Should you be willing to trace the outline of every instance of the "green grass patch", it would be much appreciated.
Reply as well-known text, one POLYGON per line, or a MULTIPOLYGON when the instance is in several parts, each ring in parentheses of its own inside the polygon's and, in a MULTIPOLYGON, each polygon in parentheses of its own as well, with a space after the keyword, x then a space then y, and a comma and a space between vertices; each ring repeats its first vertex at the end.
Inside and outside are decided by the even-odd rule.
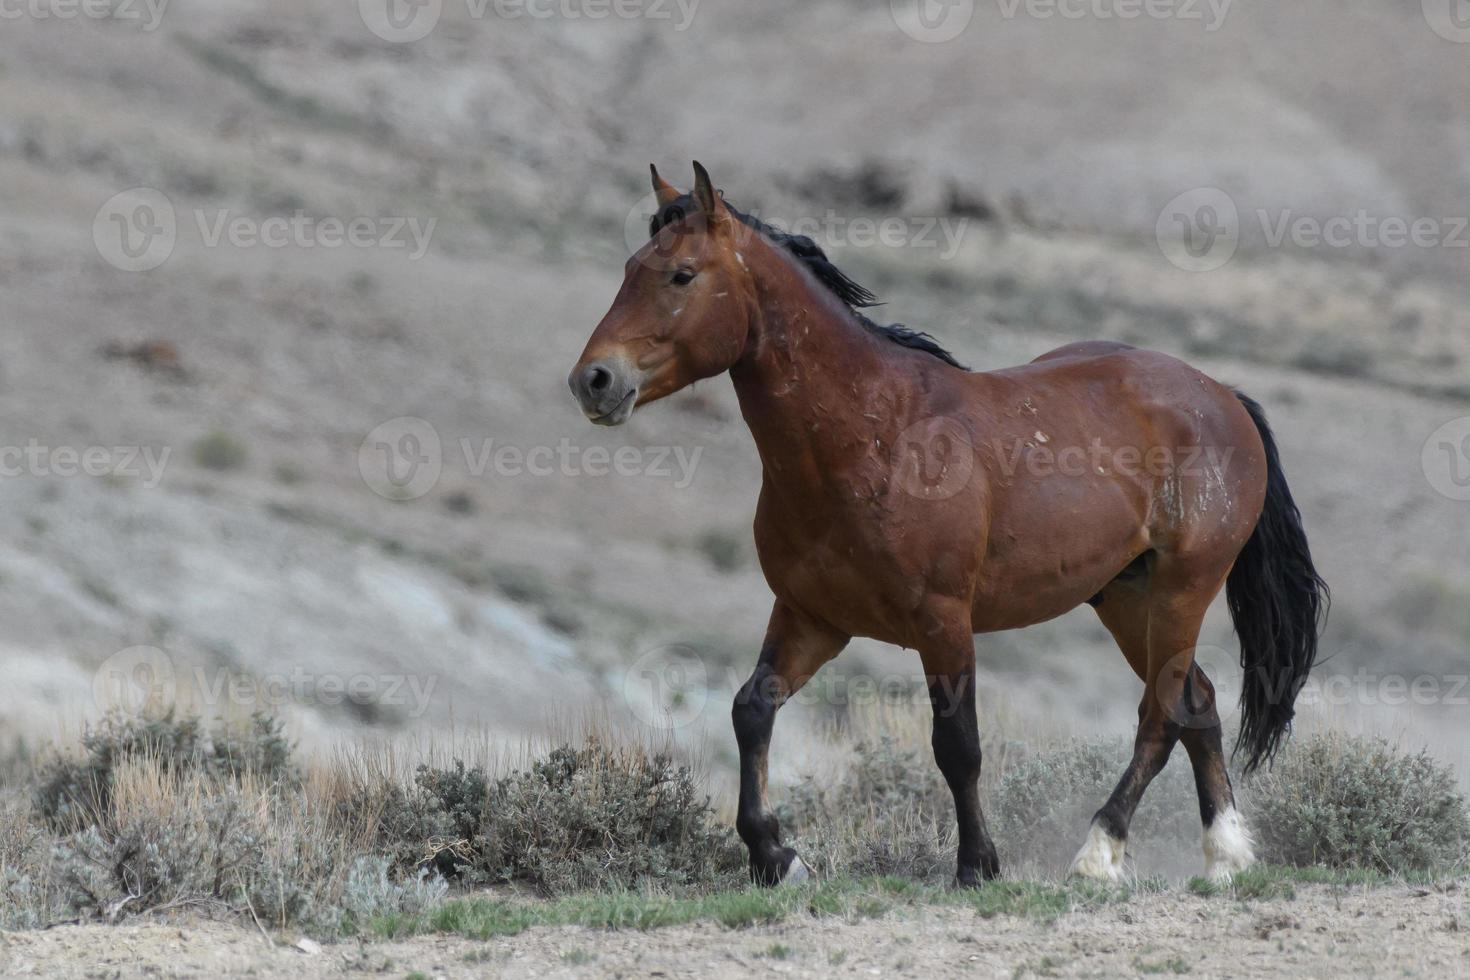
POLYGON ((1164 882, 1154 879, 1146 879, 1132 884, 1112 884, 1081 880, 1070 880, 1057 883, 1022 881, 998 881, 972 892, 953 892, 967 905, 972 906, 981 917, 1011 916, 1050 922, 1072 911, 1088 911, 1129 901, 1134 894, 1163 890, 1164 882))
POLYGON ((901 908, 935 907, 972 908, 981 917, 1011 916, 1049 922, 1071 911, 1083 911, 1128 901, 1133 894, 1162 887, 1152 880, 1130 886, 1079 882, 1051 883, 1012 881, 991 882, 979 890, 948 889, 895 878, 877 878, 861 880, 834 880, 806 886, 731 891, 702 896, 678 896, 631 892, 587 893, 541 902, 515 898, 477 897, 453 900, 431 911, 416 915, 383 915, 367 922, 365 933, 390 940, 426 933, 450 934, 478 940, 516 935, 536 926, 581 926, 590 928, 648 930, 697 922, 713 922, 734 930, 779 922, 796 917, 821 917, 855 921, 881 917, 901 908))
POLYGON ((1147 960, 1141 957, 1134 959, 1134 968, 1142 975, 1165 975, 1169 974, 1180 975, 1191 973, 1191 966, 1182 958, 1177 956, 1162 960, 1147 960))
POLYGON ((1185 883, 1185 889, 1192 894, 1204 897, 1226 897, 1241 900, 1294 900, 1299 886, 1321 885, 1336 888, 1375 888, 1396 885, 1430 885, 1458 877, 1459 871, 1447 873, 1414 872, 1394 875, 1367 868, 1296 867, 1279 865, 1258 865, 1236 874, 1228 883, 1194 876, 1185 883))
MULTIPOLYGON (((1005 880, 991 882, 976 890, 946 888, 894 877, 839 879, 809 885, 762 889, 753 888, 702 895, 676 895, 629 891, 589 892, 546 901, 482 896, 452 900, 432 910, 415 915, 384 915, 367 921, 363 933, 385 939, 437 933, 479 940, 517 935, 538 925, 645 931, 697 922, 712 922, 734 930, 799 918, 822 917, 854 922, 925 907, 971 909, 979 918, 1014 917, 1046 924, 1073 912, 1088 912, 1126 903, 1137 895, 1170 891, 1169 883, 1155 877, 1118 885, 1076 879, 1057 882, 1005 880)), ((1196 895, 1245 901, 1294 900, 1299 886, 1374 888, 1417 883, 1371 870, 1259 866, 1238 874, 1228 884, 1195 877, 1184 884, 1184 890, 1196 895)), ((1167 961, 1139 966, 1140 972, 1187 973, 1188 964, 1167 961)))
POLYGON ((385 939, 428 933, 443 933, 478 939, 516 935, 535 926, 575 926, 643 931, 707 920, 734 929, 781 921, 795 914, 833 916, 856 920, 884 914, 892 905, 878 894, 849 883, 833 883, 801 888, 753 889, 702 896, 682 897, 630 892, 588 893, 545 902, 479 897, 451 901, 432 911, 414 916, 381 916, 369 922, 367 932, 385 939))

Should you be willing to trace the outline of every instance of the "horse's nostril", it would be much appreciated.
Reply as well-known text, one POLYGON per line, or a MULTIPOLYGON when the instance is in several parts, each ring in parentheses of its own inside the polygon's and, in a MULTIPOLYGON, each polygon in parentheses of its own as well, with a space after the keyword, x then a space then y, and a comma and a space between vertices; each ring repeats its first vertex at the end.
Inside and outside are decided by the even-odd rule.
POLYGON ((612 383, 613 377, 611 372, 602 366, 594 366, 588 369, 586 376, 586 382, 588 390, 595 394, 600 394, 606 391, 612 383))

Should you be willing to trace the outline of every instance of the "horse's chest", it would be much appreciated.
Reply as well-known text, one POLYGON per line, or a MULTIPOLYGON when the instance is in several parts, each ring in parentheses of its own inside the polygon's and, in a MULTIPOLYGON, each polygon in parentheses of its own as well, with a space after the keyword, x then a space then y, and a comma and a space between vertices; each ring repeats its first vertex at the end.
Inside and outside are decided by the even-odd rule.
POLYGON ((821 619, 848 634, 902 643, 910 632, 913 613, 921 606, 927 590, 926 577, 916 569, 905 568, 891 541, 887 541, 877 526, 848 527, 838 523, 809 521, 772 528, 757 527, 757 545, 764 574, 777 598, 821 619))

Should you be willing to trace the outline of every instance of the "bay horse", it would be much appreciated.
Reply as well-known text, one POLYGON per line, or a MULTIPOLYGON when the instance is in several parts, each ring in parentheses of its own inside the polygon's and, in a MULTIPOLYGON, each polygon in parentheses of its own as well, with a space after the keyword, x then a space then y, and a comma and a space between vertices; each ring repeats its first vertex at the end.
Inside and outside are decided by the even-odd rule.
POLYGON ((732 716, 741 761, 737 824, 756 884, 804 880, 810 870, 783 840, 767 799, 767 757, 777 709, 857 635, 919 651, 933 712, 932 751, 954 798, 958 827, 957 884, 973 887, 1001 870, 978 797, 981 750, 975 702, 976 634, 1026 627, 1090 603, 1145 686, 1132 758, 1070 867, 1077 876, 1120 879, 1129 823, 1144 791, 1181 741, 1191 761, 1198 791, 1206 875, 1223 879, 1253 863, 1251 839, 1235 806, 1213 686, 1193 658, 1203 617, 1223 587, 1240 641, 1244 676, 1238 739, 1247 772, 1270 760, 1289 730, 1295 698, 1313 664, 1327 597, 1261 407, 1171 356, 1110 342, 1074 342, 1020 367, 972 374, 922 332, 877 325, 860 311, 876 303, 809 239, 786 234, 727 204, 698 162, 693 193, 681 193, 652 170, 658 207, 649 241, 628 261, 621 289, 568 379, 585 417, 608 426, 698 380, 729 372, 764 470, 754 530, 760 566, 776 598, 756 667, 735 698, 732 716))

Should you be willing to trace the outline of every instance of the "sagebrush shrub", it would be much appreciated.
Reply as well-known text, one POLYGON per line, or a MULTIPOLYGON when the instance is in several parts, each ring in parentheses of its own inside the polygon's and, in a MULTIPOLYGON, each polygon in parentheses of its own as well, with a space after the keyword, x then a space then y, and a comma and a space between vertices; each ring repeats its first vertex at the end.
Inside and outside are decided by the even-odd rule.
POLYGON ((135 914, 186 906, 240 914, 273 926, 306 925, 327 934, 355 928, 367 916, 414 913, 441 899, 447 886, 429 870, 393 875, 389 856, 365 853, 366 844, 351 827, 338 821, 331 801, 294 784, 222 781, 197 773, 180 781, 161 770, 153 759, 122 767, 106 819, 55 840, 48 876, 68 915, 112 921, 135 914))
POLYGON ((228 793, 202 802, 197 810, 183 808, 130 815, 107 830, 92 825, 57 845, 57 869, 70 906, 79 913, 108 919, 189 901, 226 903, 249 890, 250 883, 261 875, 262 841, 242 815, 242 801, 236 793, 228 793))
POLYGON ((630 888, 648 885, 707 888, 740 882, 745 855, 731 829, 719 823, 692 770, 638 749, 613 748, 593 738, 581 747, 564 746, 499 780, 456 760, 451 768, 419 767, 413 787, 364 787, 361 793, 376 800, 376 849, 392 858, 394 870, 405 876, 425 867, 475 883, 519 882, 553 895, 586 888, 630 888))
POLYGON ((155 719, 109 715, 96 727, 83 732, 81 757, 61 756, 43 765, 34 796, 39 813, 58 829, 77 829, 96 822, 108 809, 117 768, 132 761, 149 760, 175 779, 198 773, 221 779, 236 779, 246 774, 272 780, 294 777, 290 743, 279 721, 259 713, 252 718, 249 729, 242 732, 222 723, 207 732, 197 717, 176 718, 172 713, 155 719))
POLYGON ((51 838, 33 818, 33 807, 29 799, 17 794, 0 794, 0 930, 40 928, 50 924, 64 911, 61 899, 52 887, 49 874, 51 838))
POLYGON ((388 858, 396 874, 410 874, 429 867, 446 876, 461 874, 479 880, 489 877, 476 869, 475 854, 483 851, 483 829, 490 800, 491 781, 481 767, 467 768, 462 761, 456 759, 450 769, 419 765, 412 787, 385 780, 358 785, 339 805, 339 819, 343 826, 366 832, 377 851, 388 858))
POLYGON ((448 893, 448 885, 444 878, 425 869, 413 878, 395 880, 389 859, 381 856, 373 857, 363 856, 354 862, 343 890, 340 907, 346 926, 353 928, 376 917, 396 915, 414 915, 431 909, 444 900, 448 893))
POLYGON ((420 911, 443 898, 445 877, 459 877, 468 885, 508 880, 554 893, 591 888, 712 888, 744 885, 746 855, 731 829, 718 821, 693 772, 665 756, 590 740, 577 747, 565 746, 499 779, 456 761, 451 768, 420 767, 411 785, 372 765, 327 770, 304 780, 278 721, 259 716, 246 731, 205 727, 195 718, 126 719, 115 715, 84 734, 81 753, 53 758, 26 793, 0 797, 7 826, 0 827, 0 921, 14 925, 43 924, 64 916, 112 920, 163 908, 208 906, 270 923, 310 925, 325 932, 356 931, 369 918, 420 911))
POLYGON ((525 769, 495 782, 477 846, 479 867, 493 876, 530 883, 550 894, 586 888, 633 887, 651 882, 666 886, 711 886, 736 883, 744 872, 746 854, 729 828, 718 823, 690 768, 675 765, 668 756, 613 749, 594 739, 579 748, 564 746, 525 769))
POLYGON ((1292 743, 1277 757, 1272 768, 1256 774, 1247 785, 1250 820, 1259 844, 1259 857, 1272 863, 1372 869, 1388 873, 1452 869, 1465 863, 1470 835, 1470 822, 1452 770, 1424 753, 1405 754, 1383 739, 1323 735, 1292 743))
POLYGON ((897 875, 942 881, 953 873, 953 800, 928 748, 913 747, 887 735, 857 744, 852 763, 838 781, 827 783, 809 777, 791 789, 776 813, 804 859, 824 874, 897 875))

